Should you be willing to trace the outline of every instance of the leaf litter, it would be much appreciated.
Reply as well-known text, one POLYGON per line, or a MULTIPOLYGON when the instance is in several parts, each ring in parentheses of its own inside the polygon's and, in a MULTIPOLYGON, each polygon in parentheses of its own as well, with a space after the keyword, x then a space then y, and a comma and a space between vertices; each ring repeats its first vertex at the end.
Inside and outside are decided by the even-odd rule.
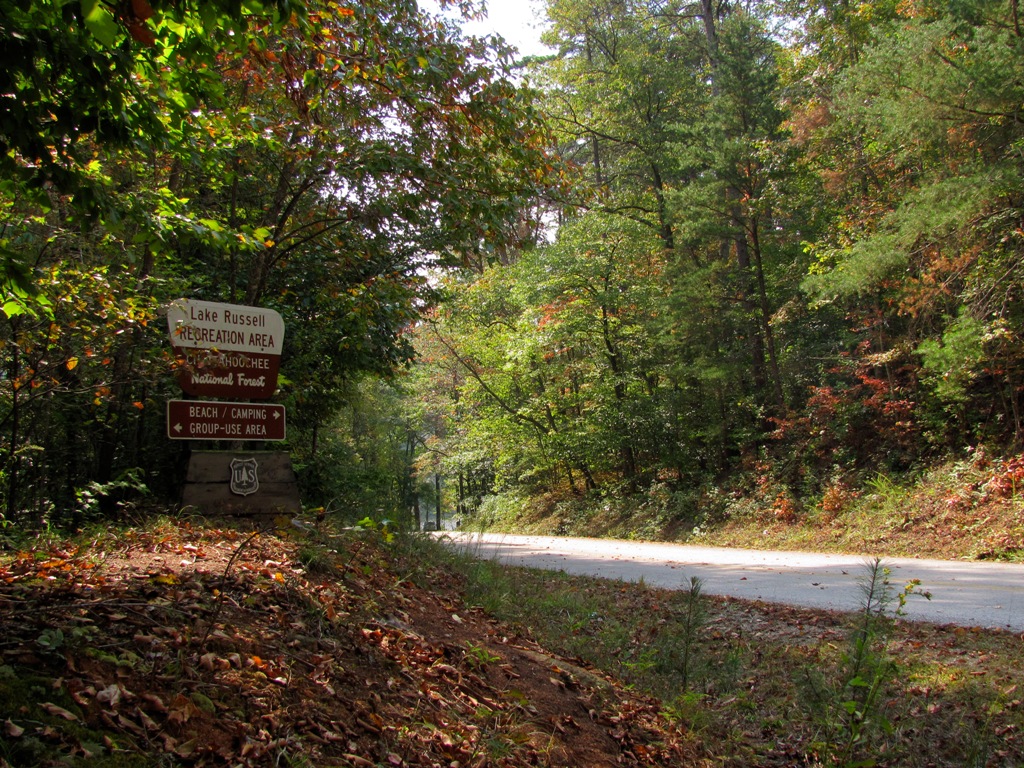
POLYGON ((330 562, 309 569, 300 562, 300 541, 272 532, 247 532, 177 521, 146 530, 119 531, 82 546, 40 546, 0 560, 0 653, 0 719, 3 729, 0 765, 55 765, 118 756, 120 765, 149 765, 158 754, 163 764, 195 765, 440 766, 649 766, 710 764, 693 735, 663 716, 659 702, 550 654, 527 637, 463 604, 451 578, 439 571, 428 585, 400 578, 384 546, 357 535, 333 538, 330 562))

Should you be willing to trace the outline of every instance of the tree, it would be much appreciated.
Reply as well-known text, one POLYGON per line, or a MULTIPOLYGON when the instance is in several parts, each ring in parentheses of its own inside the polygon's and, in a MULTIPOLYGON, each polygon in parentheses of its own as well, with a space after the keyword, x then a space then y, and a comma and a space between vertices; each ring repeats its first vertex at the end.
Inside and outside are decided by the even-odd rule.
POLYGON ((777 48, 758 21, 738 11, 719 24, 716 31, 709 99, 701 116, 681 128, 676 145, 685 180, 672 198, 691 262, 699 268, 705 260, 723 259, 733 262, 732 292, 743 316, 740 332, 747 341, 754 388, 762 402, 778 413, 785 408, 779 353, 771 320, 779 301, 769 294, 775 287, 768 284, 771 257, 792 261, 799 233, 788 231, 793 221, 784 204, 785 184, 793 163, 784 141, 783 114, 777 104, 778 76, 776 64, 777 48))
MULTIPOLYGON (((522 205, 554 172, 529 91, 513 82, 509 53, 462 37, 456 26, 419 13, 413 3, 361 3, 356 9, 320 1, 278 19, 240 14, 234 28, 211 31, 222 15, 218 7, 176 6, 148 22, 158 39, 148 48, 115 25, 110 53, 104 29, 71 13, 73 45, 108 55, 127 79, 91 91, 67 69, 50 69, 30 56, 50 94, 80 86, 97 111, 125 102, 124 131, 109 136, 98 128, 42 125, 45 141, 53 141, 52 166, 38 167, 16 150, 16 177, 5 188, 6 238, 2 244, 19 270, 5 309, 2 363, 9 374, 0 396, 3 405, 6 508, 12 516, 25 507, 28 487, 54 489, 37 500, 42 513, 67 515, 79 490, 89 483, 110 484, 125 470, 149 464, 148 483, 172 494, 177 456, 162 443, 161 403, 173 390, 165 331, 155 319, 161 305, 181 295, 279 308, 288 323, 282 381, 297 427, 315 439, 302 441, 301 461, 318 461, 317 448, 360 371, 389 375, 410 356, 402 330, 433 301, 424 269, 459 262, 506 239, 522 205), (77 452, 75 462, 37 461, 36 447, 65 446, 77 452), (197 66, 171 71, 185 54, 196 56, 197 66), (33 191, 44 176, 49 185, 41 195, 33 191), (153 466, 146 454, 166 457, 153 466)), ((25 37, 42 41, 42 14, 11 10, 8 18, 26 26, 25 37)))
POLYGON ((595 4, 558 0, 548 6, 553 25, 545 41, 560 48, 560 56, 543 68, 547 110, 555 124, 564 157, 586 168, 591 191, 577 200, 582 206, 594 206, 644 224, 658 235, 664 248, 671 251, 675 246, 675 236, 665 197, 676 181, 670 149, 676 126, 686 121, 701 102, 701 90, 695 77, 704 60, 699 31, 691 27, 677 28, 656 12, 660 3, 625 3, 615 0, 595 4))
POLYGON ((805 284, 818 299, 861 306, 874 297, 888 333, 875 337, 874 351, 903 359, 909 369, 924 363, 924 381, 935 383, 918 394, 919 410, 938 444, 988 436, 1004 441, 1020 441, 1020 297, 1019 293, 1021 168, 1019 156, 1019 82, 1021 37, 1013 3, 984 7, 969 5, 946 9, 924 6, 901 10, 898 23, 877 23, 873 38, 841 80, 836 99, 838 119, 865 138, 865 156, 878 192, 852 199, 849 209, 865 215, 844 217, 817 250, 821 267, 805 284))
POLYGON ((253 2, 243 7, 227 0, 199 3, 138 0, 113 6, 95 0, 79 3, 44 1, 29 4, 5 0, 0 5, 0 42, 5 50, 6 64, 0 78, 0 169, 5 177, 35 191, 36 200, 44 184, 71 197, 81 210, 92 216, 119 203, 89 170, 95 146, 157 150, 166 147, 168 116, 180 120, 215 94, 220 83, 209 74, 222 51, 244 49, 256 29, 264 34, 304 11, 301 2, 253 2))

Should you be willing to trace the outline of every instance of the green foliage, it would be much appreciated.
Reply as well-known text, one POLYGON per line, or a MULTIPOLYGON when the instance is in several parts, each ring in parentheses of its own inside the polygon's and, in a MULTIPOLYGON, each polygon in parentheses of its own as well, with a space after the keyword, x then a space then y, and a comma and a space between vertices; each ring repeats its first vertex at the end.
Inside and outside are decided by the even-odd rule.
POLYGON ((795 311, 780 312, 796 291, 804 258, 796 232, 812 233, 814 215, 798 207, 811 205, 813 186, 796 164, 799 153, 785 143, 778 47, 761 18, 738 8, 703 20, 670 8, 567 2, 550 4, 551 39, 563 53, 537 70, 564 156, 584 166, 576 206, 564 214, 553 242, 522 250, 512 259, 451 283, 445 311, 416 341, 434 382, 444 378, 451 402, 431 415, 445 420, 442 450, 450 477, 481 461, 494 471, 498 494, 544 494, 553 500, 628 486, 632 492, 657 485, 670 495, 727 471, 733 461, 765 439, 767 417, 779 417, 788 397, 799 398, 812 374, 800 346, 805 324, 795 311), (791 370, 804 379, 785 380, 791 370))
POLYGON ((917 351, 922 356, 924 373, 933 384, 937 396, 944 404, 955 405, 966 400, 968 387, 977 377, 984 358, 983 346, 986 333, 984 325, 962 309, 960 315, 951 322, 943 334, 941 341, 929 340, 922 342, 917 351))
POLYGON ((173 498, 187 449, 165 444, 162 404, 175 393, 160 307, 182 295, 279 309, 288 328, 279 396, 289 408, 290 442, 308 500, 353 521, 370 512, 406 521, 442 510, 463 517, 477 509, 560 514, 564 531, 595 524, 646 534, 701 524, 698 499, 715 484, 756 488, 760 462, 774 463, 771 506, 790 519, 802 499, 819 499, 834 477, 896 471, 981 441, 1016 450, 1024 434, 1024 324, 1021 133, 1022 36, 1012 3, 784 3, 768 7, 550 0, 548 40, 560 53, 520 71, 501 42, 465 39, 456 22, 405 3, 250 2, 23 3, 1 0, 0 37, 10 64, 0 78, 0 303, 0 490, 5 520, 68 523, 106 512, 122 471, 145 467, 137 482, 158 497, 173 498), (408 395, 387 393, 370 380, 399 381, 408 395), (618 525, 631 508, 643 513, 635 525, 618 525))
POLYGON ((313 540, 302 542, 296 554, 297 559, 308 572, 317 576, 337 576, 339 572, 338 566, 335 558, 329 550, 320 542, 313 540))
POLYGON ((356 527, 365 532, 377 535, 386 543, 390 543, 395 539, 395 534, 392 528, 392 522, 387 519, 376 520, 368 516, 356 522, 356 527))
POLYGON ((476 670, 483 670, 487 667, 501 661, 501 657, 495 655, 491 653, 484 647, 468 641, 465 647, 465 659, 467 664, 472 668, 476 670))
POLYGON ((681 675, 680 685, 682 693, 687 693, 692 679, 696 661, 699 651, 699 643, 700 633, 706 621, 706 611, 701 599, 702 589, 702 581, 697 577, 690 577, 689 589, 685 593, 685 598, 679 622, 679 635, 678 639, 679 657, 678 662, 681 675))
POLYGON ((54 630, 45 630, 36 641, 39 646, 43 651, 53 653, 58 651, 64 646, 64 637, 63 632, 59 629, 54 630))
POLYGON ((82 521, 95 521, 101 514, 109 514, 112 508, 121 508, 139 498, 149 495, 149 490, 144 481, 144 476, 142 468, 134 468, 123 471, 115 480, 108 483, 91 482, 83 488, 76 490, 77 510, 82 521))
POLYGON ((399 412, 398 391, 370 376, 359 381, 343 387, 345 404, 341 407, 330 397, 337 398, 339 393, 325 388, 319 392, 327 412, 322 412, 311 401, 315 393, 308 390, 297 394, 294 409, 289 416, 294 442, 293 455, 303 498, 307 504, 323 506, 342 522, 352 523, 369 513, 378 516, 407 514, 407 477, 412 468, 408 444, 408 427, 399 412))
POLYGON ((977 226, 978 220, 992 200, 1005 190, 1010 177, 1000 169, 983 168, 974 173, 967 171, 953 178, 936 180, 933 184, 907 192, 897 207, 885 215, 879 223, 877 231, 859 239, 847 249, 833 256, 838 262, 836 268, 823 275, 811 275, 804 282, 804 288, 819 300, 839 296, 848 296, 871 291, 901 270, 905 271, 925 240, 947 241, 962 233, 962 227, 977 226))
POLYGON ((492 528, 501 529, 515 529, 525 516, 524 511, 528 508, 529 497, 512 490, 504 493, 485 496, 473 512, 471 520, 474 528, 477 524, 484 530, 492 528))
POLYGON ((107 191, 90 176, 91 138, 106 146, 159 150, 167 137, 163 124, 164 110, 172 110, 178 120, 216 91, 216 81, 203 71, 214 64, 219 51, 236 48, 253 26, 271 30, 274 22, 303 12, 303 4, 286 1, 240 5, 224 0, 203 3, 139 2, 114 9, 100 2, 36 2, 28 4, 5 0, 0 6, 0 38, 7 57, 3 78, 0 130, 0 170, 4 176, 38 188, 45 182, 74 197, 75 203, 93 216, 114 200, 105 199, 107 191))
POLYGON ((1012 149, 1020 141, 1019 128, 1009 117, 1020 100, 1020 83, 1005 75, 1020 70, 1020 33, 1005 22, 1004 7, 968 3, 941 9, 930 6, 920 14, 897 8, 871 19, 858 38, 859 54, 839 69, 834 89, 836 107, 830 127, 815 132, 826 154, 830 146, 853 162, 834 155, 830 158, 832 188, 844 190, 839 199, 845 210, 835 217, 831 233, 813 245, 822 263, 803 285, 817 300, 836 301, 864 317, 863 332, 880 353, 915 347, 924 363, 918 418, 936 442, 944 447, 961 446, 970 439, 1019 440, 1017 365, 1004 356, 1020 322, 1020 298, 1016 286, 1021 240, 1013 233, 1019 213, 1021 166, 1012 149), (997 401, 999 414, 985 413, 979 395, 989 404, 997 401))

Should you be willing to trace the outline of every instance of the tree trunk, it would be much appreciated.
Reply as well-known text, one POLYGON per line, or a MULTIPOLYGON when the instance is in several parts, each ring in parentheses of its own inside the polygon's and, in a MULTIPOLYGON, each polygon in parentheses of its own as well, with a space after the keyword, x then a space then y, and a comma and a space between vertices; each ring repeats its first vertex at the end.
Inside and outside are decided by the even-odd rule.
POLYGON ((17 318, 11 318, 11 347, 12 351, 9 375, 11 386, 11 400, 9 450, 7 462, 8 483, 7 492, 6 517, 8 521, 14 520, 17 510, 17 498, 19 491, 18 442, 20 438, 20 402, 18 384, 18 379, 20 375, 20 363, 17 318))
POLYGON ((757 283, 762 333, 766 342, 769 360, 775 404, 780 414, 785 411, 785 403, 781 380, 781 375, 772 328, 770 323, 771 313, 766 287, 762 254, 759 243, 758 227, 756 220, 751 222, 751 233, 753 245, 755 276, 757 283))
MULTIPOLYGON (((606 306, 602 305, 601 309, 602 317, 602 332, 606 357, 614 378, 613 391, 621 412, 625 406, 627 398, 627 394, 625 386, 621 379, 622 375, 621 357, 612 337, 611 328, 611 320, 606 306)), ((623 430, 620 445, 620 454, 623 464, 623 476, 629 480, 635 478, 637 471, 634 448, 628 436, 628 430, 623 430)))
POLYGON ((744 310, 744 322, 748 325, 749 347, 755 391, 760 394, 766 390, 768 383, 765 356, 765 345, 760 322, 753 319, 759 316, 759 307, 751 296, 753 292, 750 285, 751 267, 750 251, 745 235, 741 232, 734 240, 741 286, 740 303, 744 310), (748 324, 747 320, 754 321, 748 324))
POLYGON ((436 530, 442 530, 442 511, 441 488, 441 478, 439 473, 435 472, 434 477, 434 481, 436 500, 436 530))
POLYGON ((665 197, 664 186, 660 170, 656 164, 652 162, 651 167, 654 192, 657 204, 659 224, 659 235, 666 253, 672 253, 675 247, 674 240, 674 235, 665 197))
POLYGON ((576 485, 575 479, 571 464, 565 460, 564 464, 568 481, 571 492, 574 496, 579 496, 579 491, 576 485))
POLYGON ((701 18, 704 26, 709 65, 711 70, 711 76, 712 96, 718 96, 717 72, 719 65, 719 51, 713 0, 701 0, 701 18))

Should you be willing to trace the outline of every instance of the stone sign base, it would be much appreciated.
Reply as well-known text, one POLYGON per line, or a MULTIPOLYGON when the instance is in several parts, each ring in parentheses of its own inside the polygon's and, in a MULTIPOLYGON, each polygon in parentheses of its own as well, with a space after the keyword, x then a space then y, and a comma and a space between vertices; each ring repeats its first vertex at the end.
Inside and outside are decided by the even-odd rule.
POLYGON ((289 455, 283 452, 192 451, 182 498, 183 506, 193 507, 206 515, 225 515, 242 517, 293 516, 301 512, 301 503, 295 476, 289 455))

